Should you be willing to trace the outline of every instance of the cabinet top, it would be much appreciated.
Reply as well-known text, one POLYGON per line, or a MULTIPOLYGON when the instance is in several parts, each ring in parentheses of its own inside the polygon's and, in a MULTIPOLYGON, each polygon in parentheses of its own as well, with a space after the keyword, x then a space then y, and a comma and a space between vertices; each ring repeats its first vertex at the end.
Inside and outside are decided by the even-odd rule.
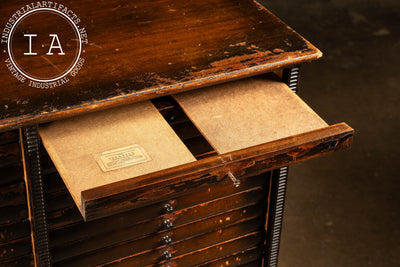
POLYGON ((319 58, 321 52, 255 1, 243 0, 167 1, 163 0, 143 1, 104 1, 100 0, 74 1, 65 1, 61 4, 48 1, 15 1, 0 2, 2 33, 1 37, 0 64, 0 131, 50 121, 75 115, 184 91, 259 74, 319 58))

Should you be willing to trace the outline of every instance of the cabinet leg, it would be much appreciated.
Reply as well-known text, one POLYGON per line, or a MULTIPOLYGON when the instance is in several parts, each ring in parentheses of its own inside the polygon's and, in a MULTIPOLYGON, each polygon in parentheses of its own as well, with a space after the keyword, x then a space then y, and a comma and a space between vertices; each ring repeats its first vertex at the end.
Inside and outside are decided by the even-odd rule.
POLYGON ((48 228, 45 209, 45 205, 43 185, 40 156, 40 141, 38 133, 37 126, 32 126, 21 129, 20 133, 21 137, 20 139, 22 148, 24 168, 24 173, 26 185, 29 204, 31 228, 33 235, 33 239, 32 243, 34 252, 35 266, 44 267, 51 266, 48 233, 48 228))

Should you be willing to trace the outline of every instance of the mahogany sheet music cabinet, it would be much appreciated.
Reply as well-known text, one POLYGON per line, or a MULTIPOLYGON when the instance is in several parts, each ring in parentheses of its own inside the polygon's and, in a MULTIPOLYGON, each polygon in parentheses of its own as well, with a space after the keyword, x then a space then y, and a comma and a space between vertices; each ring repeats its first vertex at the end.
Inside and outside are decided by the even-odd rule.
MULTIPOLYGON (((80 33, 84 63, 77 75, 68 74, 68 83, 48 88, 40 88, 18 81, 7 63, 8 54, 5 47, 1 57, 0 78, 2 86, 0 94, 0 266, 277 266, 288 165, 349 147, 352 141, 353 130, 344 123, 329 126, 296 95, 300 64, 321 57, 322 53, 254 0, 163 1, 64 1, 65 15, 77 14, 85 27, 80 33)), ((41 19, 26 21, 14 29, 15 40, 10 49, 27 39, 16 35, 39 29, 57 31, 62 46, 67 29, 52 21, 54 14, 42 8, 41 19)), ((38 55, 28 58, 37 61, 36 65, 27 65, 38 77, 53 68, 58 70, 66 63, 48 55, 38 55)), ((11 15, 28 3, 12 0, 1 3, 1 24, 6 25, 11 15)), ((65 54, 71 53, 75 46, 64 46, 65 54)))

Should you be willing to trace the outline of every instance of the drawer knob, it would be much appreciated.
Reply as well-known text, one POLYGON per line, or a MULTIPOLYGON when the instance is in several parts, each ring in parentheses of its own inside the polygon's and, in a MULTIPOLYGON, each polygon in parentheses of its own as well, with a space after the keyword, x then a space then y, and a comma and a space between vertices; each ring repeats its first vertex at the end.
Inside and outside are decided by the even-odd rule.
POLYGON ((170 213, 174 211, 174 210, 173 206, 169 203, 165 204, 163 208, 164 208, 165 212, 170 213))
POLYGON ((163 254, 164 258, 167 260, 171 259, 172 258, 172 254, 168 251, 164 251, 163 254))
POLYGON ((166 219, 163 221, 163 225, 167 228, 172 228, 173 227, 173 223, 168 219, 166 219))
POLYGON ((172 243, 172 238, 167 235, 163 237, 162 236, 162 240, 164 244, 168 245, 168 244, 172 243))
POLYGON ((235 177, 231 172, 228 172, 228 176, 231 180, 233 183, 234 187, 239 187, 240 185, 240 180, 235 177))

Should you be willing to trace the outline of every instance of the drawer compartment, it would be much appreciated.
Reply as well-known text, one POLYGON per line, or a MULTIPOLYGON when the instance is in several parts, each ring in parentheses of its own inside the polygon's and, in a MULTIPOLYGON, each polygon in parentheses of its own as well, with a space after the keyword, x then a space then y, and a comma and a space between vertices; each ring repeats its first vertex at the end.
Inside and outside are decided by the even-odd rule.
MULTIPOLYGON (((124 261, 127 259, 128 266, 145 266, 163 262, 166 253, 170 253, 173 258, 194 252, 196 250, 205 249, 211 246, 237 238, 239 236, 244 236, 254 232, 263 230, 265 222, 265 217, 261 216, 256 218, 250 218, 239 223, 181 241, 173 242, 169 245, 166 245, 146 251, 137 253, 135 252, 136 246, 129 242, 116 247, 106 248, 96 253, 84 256, 80 256, 69 260, 54 264, 54 266, 83 266, 104 264, 115 261, 124 261)), ((141 243, 150 241, 147 239, 141 243)))
POLYGON ((202 265, 202 263, 216 260, 224 256, 241 251, 245 251, 250 248, 250 250, 262 246, 264 239, 264 233, 262 231, 250 233, 214 244, 210 246, 199 249, 196 251, 192 251, 188 253, 174 257, 170 261, 162 260, 164 250, 156 251, 134 257, 130 257, 106 264, 100 265, 101 266, 113 266, 117 267, 140 266, 191 266, 202 265), (148 263, 152 261, 143 262, 143 260, 152 259, 148 257, 154 257, 154 263, 148 263), (160 259, 161 257, 161 261, 157 262, 160 259))
MULTIPOLYGON (((205 202, 211 202, 220 198, 224 198, 235 197, 236 194, 243 192, 250 192, 257 188, 267 188, 267 181, 266 177, 270 177, 271 173, 267 173, 252 177, 244 177, 240 187, 234 187, 230 184, 221 184, 217 186, 206 188, 197 192, 193 192, 164 202, 160 202, 147 206, 99 219, 88 222, 84 222, 72 199, 67 207, 63 207, 59 210, 47 213, 49 221, 49 227, 54 233, 54 238, 50 235, 52 242, 57 239, 66 242, 76 236, 83 238, 116 229, 130 226, 136 223, 145 222, 152 218, 167 214, 165 207, 169 203, 175 212, 172 214, 182 212, 187 209, 196 206, 205 202), (131 218, 135 218, 134 222, 131 218)), ((54 198, 49 196, 46 201, 54 201, 54 198)), ((199 214, 203 212, 203 209, 197 210, 199 214)), ((61 194, 65 196, 62 190, 61 194)), ((207 213, 206 209, 203 213, 207 213)), ((195 217, 195 214, 190 215, 195 217)))
POLYGON ((205 233, 210 232, 254 218, 264 216, 266 208, 265 203, 261 203, 225 212, 221 214, 200 220, 195 220, 189 224, 179 225, 155 233, 134 238, 139 234, 147 234, 142 232, 141 225, 126 229, 109 233, 61 247, 52 250, 53 260, 55 262, 66 260, 69 258, 83 258, 87 257, 92 258, 111 257, 122 258, 128 255, 137 254, 170 244, 172 245, 177 242, 198 236, 205 233), (113 252, 109 254, 105 253, 108 250, 113 252), (123 254, 128 250, 130 254, 123 254))
POLYGON ((351 144, 353 132, 345 123, 329 126, 283 83, 263 78, 253 78, 174 95, 176 109, 182 109, 188 117, 179 119, 183 125, 163 119, 160 113, 168 113, 168 106, 156 101, 157 110, 150 101, 122 108, 95 113, 49 124, 41 127, 40 132, 44 145, 68 188, 84 218, 90 220, 153 204, 158 201, 164 201, 217 184, 234 182, 237 186, 241 177, 249 175, 254 175, 333 151, 347 147, 351 144), (203 144, 212 148, 202 152, 200 157, 193 152, 196 148, 187 140, 204 139, 203 144), (103 164, 109 164, 110 171, 103 164), (189 127, 187 123, 197 126, 189 127))
POLYGON ((173 213, 142 222, 136 223, 136 216, 130 216, 128 219, 134 223, 129 227, 120 226, 111 231, 91 231, 89 226, 82 225, 75 233, 68 231, 52 232, 50 244, 52 246, 53 260, 57 261, 98 250, 104 247, 108 247, 127 242, 135 243, 138 242, 142 245, 136 246, 132 243, 132 249, 137 249, 139 252, 145 249, 149 250, 162 244, 161 240, 164 236, 168 236, 174 241, 196 235, 202 232, 210 231, 214 228, 228 225, 247 217, 261 216, 265 214, 266 210, 266 203, 265 188, 258 188, 253 190, 249 190, 239 194, 209 202, 173 213), (185 230, 188 226, 193 224, 197 226, 190 226, 190 231, 185 230), (70 233, 69 236, 64 233, 70 233))

